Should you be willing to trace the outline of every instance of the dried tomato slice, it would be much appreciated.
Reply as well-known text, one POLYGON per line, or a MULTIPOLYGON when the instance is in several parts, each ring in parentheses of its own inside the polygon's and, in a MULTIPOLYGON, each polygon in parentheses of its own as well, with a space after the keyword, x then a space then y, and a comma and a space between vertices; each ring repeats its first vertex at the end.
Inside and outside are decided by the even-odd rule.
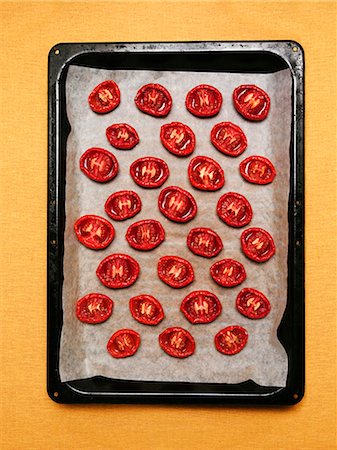
POLYGON ((150 295, 143 294, 138 296, 130 298, 129 305, 130 311, 134 319, 143 324, 148 325, 157 325, 163 320, 164 316, 164 312, 161 304, 157 299, 150 295))
POLYGON ((186 260, 180 257, 176 256, 164 256, 159 259, 158 264, 158 275, 161 280, 165 283, 174 288, 181 288, 186 286, 190 284, 194 279, 194 273, 192 265, 186 260))
POLYGON ((137 193, 133 191, 120 191, 116 192, 109 196, 105 203, 105 210, 108 215, 113 219, 119 221, 125 220, 129 218, 133 217, 140 212, 142 205, 141 200, 137 193))
POLYGON ((155 188, 159 187, 166 181, 169 176, 169 170, 168 166, 164 160, 149 156, 138 159, 131 164, 130 169, 130 173, 134 181, 139 185, 146 188, 155 188))
POLYGON ((101 261, 96 271, 96 273, 99 279, 106 287, 114 289, 125 288, 131 286, 138 278, 140 269, 138 262, 128 255, 122 254, 111 254, 101 261))
POLYGON ((222 105, 222 95, 219 90, 212 86, 203 84, 195 87, 188 92, 185 103, 186 107, 190 113, 196 116, 201 117, 210 117, 214 116, 219 113, 220 109, 222 105))
POLYGON ((211 258, 219 254, 223 247, 222 241, 219 235, 215 232, 209 228, 198 227, 198 228, 191 229, 187 237, 187 245, 190 250, 195 254, 204 257, 211 258))
POLYGON ((106 248, 113 241, 115 234, 114 228, 111 223, 102 217, 94 215, 86 215, 81 217, 75 222, 74 226, 74 230, 78 239, 80 243, 91 249, 97 250, 106 248))
POLYGON ((90 293, 83 297, 78 300, 76 304, 76 315, 78 319, 82 322, 92 324, 96 324, 101 323, 105 321, 111 316, 113 308, 113 301, 107 296, 102 294, 96 293, 90 293))
POLYGON ((130 246, 138 250, 151 250, 157 247, 164 241, 165 237, 165 233, 164 229, 159 221, 148 219, 150 220, 142 220, 138 222, 131 224, 126 233, 126 239, 130 246))
POLYGON ((139 89, 135 98, 135 103, 139 110, 147 114, 157 117, 162 117, 167 116, 171 109, 172 105, 172 98, 168 90, 163 86, 159 84, 147 84, 139 89))
POLYGON ((195 291, 186 296, 182 302, 180 309, 189 321, 194 324, 205 324, 213 322, 220 314, 222 310, 221 304, 217 296, 212 293, 207 291, 199 290, 200 291, 195 291))
POLYGON ((193 131, 186 125, 180 122, 173 122, 166 124, 162 125, 160 133, 160 138, 162 143, 167 150, 173 154, 177 156, 188 156, 194 151, 195 147, 195 135, 193 131))
POLYGON ((254 261, 259 262, 264 262, 270 259, 275 253, 275 246, 274 241, 271 235, 266 231, 260 228, 250 228, 242 232, 241 238, 241 244, 242 250, 246 256, 254 261))
POLYGON ((260 88, 254 85, 242 85, 233 90, 233 99, 234 105, 237 111, 245 118, 252 121, 260 121, 264 120, 267 116, 269 112, 270 106, 270 99, 267 93, 260 88))
POLYGON ((246 137, 244 133, 240 127, 230 122, 222 122, 217 124, 212 128, 211 135, 211 141, 215 148, 220 151, 220 152, 229 156, 236 157, 243 153, 247 147, 247 141, 246 137))
POLYGON ((255 289, 251 288, 245 288, 241 290, 236 299, 236 306, 238 311, 243 315, 251 319, 260 319, 266 317, 269 313, 271 308, 270 303, 266 296, 261 292, 255 289))
POLYGON ((164 216, 173 221, 183 223, 187 222, 193 219, 197 212, 197 206, 196 202, 194 198, 190 193, 183 189, 179 187, 175 186, 169 186, 162 190, 159 195, 158 201, 158 205, 161 212, 164 216))
POLYGON ((121 329, 113 334, 110 338, 107 344, 107 349, 111 356, 115 358, 124 358, 129 357, 135 354, 139 348, 140 342, 140 335, 133 330, 129 329, 121 329))
POLYGON ((139 142, 139 137, 137 132, 131 125, 124 123, 117 123, 119 124, 114 124, 110 126, 106 130, 106 135, 108 140, 112 146, 118 149, 128 150, 134 148, 139 142))
POLYGON ((159 336, 159 343, 164 352, 173 357, 180 358, 185 358, 190 356, 194 353, 195 349, 195 342, 193 337, 186 329, 179 327, 171 327, 163 331, 159 336))
POLYGON ((236 193, 232 192, 228 192, 221 196, 217 204, 217 213, 220 218, 228 225, 234 227, 242 227, 247 225, 252 219, 252 215, 253 215, 251 206, 249 202, 243 195, 236 193))
POLYGON ((215 191, 222 188, 225 181, 224 172, 219 163, 211 158, 204 156, 197 156, 190 161, 188 168, 188 173, 189 179, 193 187, 202 190, 211 191, 215 191))
POLYGON ((238 285, 242 283, 246 278, 246 273, 243 265, 239 262, 235 260, 231 259, 224 259, 219 261, 218 261, 211 266, 210 271, 211 276, 215 282, 221 286, 226 287, 233 287, 238 285))
POLYGON ((243 178, 252 183, 257 184, 263 185, 271 183, 274 179, 276 175, 276 171, 275 168, 269 159, 259 156, 250 156, 241 162, 239 168, 240 168, 240 172, 243 178))
POLYGON ((214 340, 216 348, 219 352, 228 355, 233 355, 239 353, 246 346, 248 339, 248 334, 246 329, 240 326, 228 326, 217 333, 214 340))
POLYGON ((107 113, 115 109, 119 105, 120 101, 120 91, 118 85, 112 80, 106 80, 95 87, 89 96, 88 100, 90 108, 95 112, 102 114, 107 113))
POLYGON ((116 157, 110 152, 102 148, 93 147, 88 149, 80 158, 80 168, 83 173, 91 179, 98 182, 106 182, 111 180, 117 175, 118 171, 118 163, 116 157))

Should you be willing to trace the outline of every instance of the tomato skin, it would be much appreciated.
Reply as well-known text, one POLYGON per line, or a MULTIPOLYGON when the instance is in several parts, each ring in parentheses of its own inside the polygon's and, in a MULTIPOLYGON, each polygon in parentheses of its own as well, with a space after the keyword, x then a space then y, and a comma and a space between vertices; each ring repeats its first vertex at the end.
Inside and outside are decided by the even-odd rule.
POLYGON ((120 91, 118 85, 112 80, 106 80, 95 87, 88 97, 89 107, 95 112, 100 114, 104 114, 109 112, 115 109, 119 105, 120 101, 120 91))
POLYGON ((244 152, 247 147, 247 139, 244 133, 240 127, 230 122, 222 122, 215 125, 214 126, 211 131, 211 141, 215 148, 224 154, 229 156, 236 157, 240 155, 244 152))
POLYGON ((244 231, 241 235, 241 246, 242 250, 247 257, 256 262, 264 262, 270 259, 274 255, 276 251, 274 241, 272 237, 267 231, 260 228, 249 228, 244 231))
POLYGON ((76 315, 79 320, 84 323, 92 324, 96 324, 104 322, 111 316, 113 308, 113 301, 107 296, 102 294, 96 293, 90 293, 79 299, 76 304, 76 315))
POLYGON ((103 259, 100 263, 96 271, 96 274, 100 281, 107 287, 113 289, 127 288, 128 287, 135 283, 138 278, 140 270, 138 262, 129 255, 121 254, 112 254, 103 259))
POLYGON ((222 306, 217 296, 208 291, 198 290, 199 291, 194 291, 185 297, 181 304, 180 310, 185 316, 192 324, 205 324, 213 322, 220 314, 222 310, 222 306))
POLYGON ((129 329, 121 329, 114 333, 110 338, 107 344, 107 349, 111 356, 115 358, 125 358, 134 355, 137 351, 139 347, 140 343, 140 335, 133 330, 129 329))
POLYGON ((192 114, 198 117, 210 117, 214 116, 219 113, 222 105, 222 95, 219 90, 212 86, 204 84, 195 87, 189 91, 186 97, 185 104, 188 111, 192 114), (210 101, 211 96, 211 105, 209 105, 210 101))
POLYGON ((248 225, 252 219, 253 214, 251 205, 247 199, 243 195, 233 192, 229 192, 222 195, 218 201, 216 210, 219 217, 223 221, 228 225, 232 227, 239 228, 248 225))
POLYGON ((140 186, 146 188, 156 188, 162 186, 165 182, 169 176, 169 170, 168 166, 165 161, 159 158, 149 156, 147 157, 139 158, 131 164, 130 169, 130 174, 135 182, 140 186))
POLYGON ((148 84, 143 86, 139 89, 135 98, 135 103, 139 110, 147 114, 157 117, 163 117, 167 116, 171 109, 172 105, 172 98, 168 90, 163 86, 159 84, 148 84), (158 105, 157 100, 160 100, 158 105))
POLYGON ((187 237, 187 246, 194 254, 208 258, 214 257, 220 253, 223 248, 222 240, 218 234, 209 228, 200 227, 198 228, 191 229, 187 237), (208 248, 209 244, 213 247, 208 248))
POLYGON ((149 325, 154 326, 159 324, 164 318, 164 312, 162 306, 158 300, 154 297, 150 295, 143 294, 138 296, 132 297, 129 302, 129 306, 132 317, 137 321, 145 325, 149 325))
POLYGON ((187 222, 193 219, 197 213, 197 205, 195 200, 193 196, 187 191, 177 186, 170 186, 163 189, 160 193, 158 199, 158 206, 162 214, 169 219, 176 222, 183 223, 187 222))
POLYGON ((88 248, 95 250, 103 249, 110 245, 114 238, 115 234, 115 230, 111 223, 104 218, 99 216, 93 215, 86 215, 81 217, 75 222, 74 226, 74 230, 77 238, 79 242, 88 248), (91 233, 95 230, 95 234, 91 233), (98 225, 96 229, 95 228, 96 225, 98 225), (101 238, 103 233, 103 239, 101 238))
POLYGON ((117 159, 112 153, 102 148, 92 147, 87 150, 80 158, 80 170, 89 178, 94 181, 102 183, 107 182, 111 180, 116 177, 119 168, 117 159), (105 169, 105 171, 100 169, 105 169))
POLYGON ((236 299, 236 307, 239 312, 246 317, 253 319, 261 319, 265 317, 269 314, 271 308, 270 303, 266 296, 261 292, 255 289, 251 288, 243 288, 239 293, 236 299))
POLYGON ((270 106, 270 99, 267 93, 260 88, 254 85, 241 85, 236 88, 233 92, 233 99, 234 105, 237 111, 245 118, 252 121, 260 121, 264 120, 267 116, 269 112, 270 106))
POLYGON ((159 278, 165 283, 170 286, 174 288, 181 288, 186 286, 193 282, 194 278, 194 271, 192 266, 190 262, 180 257, 176 256, 164 256, 159 259, 157 269, 159 278))
POLYGON ((219 163, 211 158, 204 156, 197 156, 190 161, 188 168, 188 173, 189 179, 193 187, 201 190, 210 191, 214 191, 218 190, 222 188, 225 182, 224 172, 219 163))
POLYGON ((188 331, 183 328, 179 327, 171 327, 163 331, 159 336, 159 343, 164 352, 173 357, 178 358, 186 358, 190 356, 194 353, 195 349, 195 342, 193 337, 188 331))
POLYGON ((271 183, 274 179, 276 175, 276 171, 275 168, 269 159, 261 156, 250 156, 241 162, 239 167, 241 175, 244 179, 251 183, 256 184, 263 185, 271 183), (266 176, 263 175, 266 174, 266 176))
POLYGON ((239 262, 235 260, 231 259, 224 259, 214 263, 210 269, 210 273, 213 280, 218 284, 223 287, 233 287, 238 285, 245 281, 246 277, 246 273, 243 265, 239 262))
POLYGON ((165 239, 165 233, 164 229, 159 221, 150 219, 146 220, 142 220, 131 224, 126 233, 126 239, 130 246, 138 250, 148 251, 153 249, 160 245, 165 239), (155 237, 151 236, 151 230, 155 237), (144 240, 144 233, 147 240, 144 240), (139 239, 139 234, 141 234, 141 239, 139 239))
POLYGON ((137 193, 133 191, 118 191, 109 196, 105 203, 105 212, 113 219, 117 221, 125 220, 133 217, 138 214, 141 210, 142 204, 141 200, 137 193), (123 208, 126 206, 128 208, 123 208))
POLYGON ((172 122, 161 126, 160 137, 162 143, 165 148, 171 153, 177 156, 187 156, 194 152, 195 146, 195 135, 191 128, 184 124, 180 122, 172 122))
POLYGON ((242 349, 246 346, 248 339, 248 334, 246 329, 240 326, 234 325, 236 326, 229 326, 219 331, 214 338, 215 346, 218 351, 223 354, 230 355, 234 355, 242 351, 242 349))
POLYGON ((106 136, 110 144, 117 149, 129 150, 135 147, 139 142, 139 137, 137 132, 131 125, 124 123, 117 123, 119 124, 114 124, 110 126, 106 129, 106 136))

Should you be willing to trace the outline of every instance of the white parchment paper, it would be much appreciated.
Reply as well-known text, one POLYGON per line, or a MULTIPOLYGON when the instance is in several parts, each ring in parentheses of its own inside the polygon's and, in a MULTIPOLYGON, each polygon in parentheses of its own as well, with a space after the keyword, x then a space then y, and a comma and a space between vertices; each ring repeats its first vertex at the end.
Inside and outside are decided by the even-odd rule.
POLYGON ((60 370, 61 382, 100 375, 116 379, 229 383, 236 383, 251 379, 263 386, 285 386, 288 368, 287 355, 276 334, 285 308, 287 296, 288 199, 289 191, 289 153, 291 122, 291 73, 286 70, 271 74, 202 73, 198 72, 161 72, 121 70, 115 71, 70 66, 66 83, 67 112, 71 130, 67 143, 66 202, 66 222, 64 243, 63 325, 60 350, 60 370), (163 186, 178 185, 193 193, 198 205, 198 215, 187 224, 177 224, 166 219, 158 210, 157 201, 160 189, 147 190, 135 185, 129 174, 130 164, 138 158, 151 155, 164 159, 170 167, 170 177, 163 186), (113 222, 117 235, 109 247, 101 251, 93 251, 79 244, 73 231, 73 223, 84 214, 96 214, 105 217, 104 202, 111 193, 124 189, 130 189, 139 193, 144 206, 138 216, 123 222, 113 222), (229 227, 218 218, 215 211, 218 198, 227 191, 236 191, 246 196, 253 207, 253 218, 248 227, 262 227, 273 235, 277 250, 275 256, 265 264, 254 263, 243 255, 240 248, 240 237, 242 230, 229 227), (100 260, 115 252, 128 253, 140 263, 141 273, 136 283, 127 289, 112 290, 103 286, 98 279, 95 272, 100 260), (254 123, 244 120, 232 106, 232 92, 239 84, 257 84, 271 96, 271 110, 266 120, 254 123), (208 290, 218 295, 223 307, 222 314, 210 325, 191 325, 179 310, 182 299, 190 292, 199 289, 208 290), (93 146, 107 148, 117 157, 120 167, 119 175, 109 183, 100 184, 90 180, 79 170, 79 158, 84 151, 93 146), (189 184, 187 169, 190 159, 197 155, 207 155, 219 162, 225 173, 225 186, 217 192, 200 192, 189 184), (215 118, 201 119, 193 116, 185 108, 185 94, 195 86, 202 83, 211 84, 222 92, 224 101, 220 112, 215 118), (161 144, 159 136, 161 124, 178 120, 190 126, 196 134, 196 150, 189 158, 180 158, 169 153, 161 144), (170 91, 173 99, 173 108, 166 118, 157 118, 141 113, 134 104, 135 94, 141 86, 150 82, 160 83, 170 91), (125 240, 125 233, 130 224, 141 219, 158 219, 166 230, 166 241, 153 251, 141 252, 131 248, 125 240), (248 148, 240 157, 232 158, 221 154, 210 143, 210 132, 214 124, 223 121, 231 121, 242 128, 248 138, 248 148), (156 272, 158 259, 165 255, 177 255, 188 259, 193 265, 196 277, 192 284, 182 289, 172 289, 159 280, 156 272), (90 292, 104 293, 113 299, 115 306, 112 316, 103 324, 91 325, 81 323, 75 316, 76 300, 90 292), (170 357, 161 350, 158 343, 158 335, 169 326, 182 326, 191 332, 197 342, 194 356, 181 360, 170 357), (186 245, 186 237, 190 229, 202 226, 210 227, 222 237, 224 248, 218 256, 211 260, 191 254, 186 245), (130 297, 144 293, 153 295, 162 303, 166 318, 155 328, 137 323, 131 316, 128 305, 130 297), (243 287, 251 287, 262 291, 270 299, 272 310, 266 318, 254 321, 244 317, 235 310, 235 298, 243 287), (277 175, 273 183, 265 186, 254 185, 244 181, 239 173, 239 163, 248 156, 256 154, 268 157, 276 167, 277 175), (96 115, 88 106, 87 98, 93 87, 107 79, 114 79, 121 89, 121 103, 117 109, 107 115, 96 115), (214 262, 224 258, 232 258, 244 263, 248 278, 241 286, 228 289, 218 286, 209 276, 209 268, 214 262), (132 328, 141 334, 141 345, 135 356, 121 360, 112 358, 105 348, 110 336, 120 328, 132 328), (226 326, 236 324, 245 327, 249 334, 248 345, 236 356, 222 355, 216 351, 213 340, 216 333, 226 326), (141 142, 131 151, 116 150, 106 141, 105 130, 110 124, 127 122, 138 130, 141 142))

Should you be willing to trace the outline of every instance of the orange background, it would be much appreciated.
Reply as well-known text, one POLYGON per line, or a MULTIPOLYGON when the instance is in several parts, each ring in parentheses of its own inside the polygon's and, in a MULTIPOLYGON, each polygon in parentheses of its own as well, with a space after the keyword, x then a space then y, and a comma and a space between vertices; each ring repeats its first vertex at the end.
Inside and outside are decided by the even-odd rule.
POLYGON ((252 449, 335 449, 336 375, 335 367, 336 291, 336 93, 336 2, 305 1, 252 2, 236 1, 161 1, 143 2, 29 2, 0 2, 1 114, 0 120, 1 174, 0 202, 1 208, 1 359, 1 449, 91 449, 252 449), (50 48, 58 42, 85 42, 205 40, 263 40, 281 39, 298 41, 304 46, 306 61, 306 318, 306 393, 302 402, 290 408, 221 407, 194 406, 60 405, 51 401, 46 394, 46 220, 47 164, 47 55, 50 48))

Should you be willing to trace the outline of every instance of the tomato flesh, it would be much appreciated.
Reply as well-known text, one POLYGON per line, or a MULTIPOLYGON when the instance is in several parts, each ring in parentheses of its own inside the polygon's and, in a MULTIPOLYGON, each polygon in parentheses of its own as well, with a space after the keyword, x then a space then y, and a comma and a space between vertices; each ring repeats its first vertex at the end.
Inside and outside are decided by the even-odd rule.
POLYGON ((165 232, 162 226, 159 221, 153 220, 144 220, 131 224, 126 233, 126 239, 130 246, 138 250, 145 250, 143 251, 151 250, 157 247, 164 241, 165 237, 165 232))
POLYGON ((160 138, 162 143, 167 150, 173 154, 177 156, 185 156, 189 155, 194 152, 195 146, 195 135, 193 131, 186 125, 180 122, 174 122, 162 125, 160 133, 160 138))
POLYGON ((211 276, 215 282, 221 286, 226 287, 233 287, 238 285, 242 283, 246 278, 246 273, 243 265, 239 262, 235 260, 231 259, 222 259, 224 260, 218 261, 211 266, 210 271, 211 276))
POLYGON ((186 260, 177 256, 164 256, 159 259, 158 264, 158 275, 161 280, 168 285, 174 288, 181 288, 186 286, 190 284, 194 279, 194 273, 192 265, 186 260))
POLYGON ((185 297, 181 305, 180 309, 189 321, 194 324, 205 324, 213 322, 220 314, 222 310, 222 307, 218 297, 210 292, 206 291, 199 290, 191 293, 185 297))
POLYGON ((222 188, 225 181, 224 172, 219 163, 211 158, 204 156, 197 156, 191 160, 188 167, 188 171, 189 179, 193 187, 202 190, 211 191, 215 191, 222 188))
POLYGON ((243 195, 236 193, 232 192, 228 192, 221 196, 217 204, 217 213, 220 218, 228 225, 234 227, 241 227, 245 226, 251 222, 253 214, 251 206, 249 202, 243 195))
POLYGON ((139 137, 137 131, 131 126, 125 123, 120 123, 118 124, 114 124, 110 126, 106 129, 106 135, 108 140, 112 146, 118 149, 128 150, 134 148, 139 142, 139 137))
POLYGON ((102 294, 96 293, 90 293, 83 297, 78 300, 76 304, 76 315, 78 319, 82 322, 92 324, 96 324, 101 323, 105 321, 111 316, 113 308, 113 301, 107 296, 102 294))
POLYGON ((125 220, 133 217, 139 213, 141 209, 142 205, 141 200, 137 193, 133 191, 120 191, 112 194, 106 201, 105 206, 105 210, 108 215, 113 219, 119 221, 125 220))
POLYGON ((190 231, 187 237, 187 245, 190 250, 195 254, 204 257, 211 258, 219 254, 223 247, 222 241, 220 237, 217 233, 212 230, 208 228, 201 228, 195 228, 190 231))
POLYGON ((241 238, 241 244, 242 250, 247 257, 254 261, 259 262, 264 262, 270 259, 274 255, 276 251, 274 241, 272 237, 267 231, 260 228, 249 228, 242 233, 241 238))
POLYGON ((251 288, 245 288, 241 290, 236 299, 236 307, 239 312, 246 317, 253 319, 260 319, 266 317, 269 313, 271 308, 270 303, 266 296, 261 292, 255 289, 251 288))
POLYGON ((117 175, 118 171, 118 164, 117 160, 114 155, 105 149, 93 147, 88 149, 80 158, 80 168, 83 173, 91 179, 98 182, 106 182, 111 180, 117 175))
POLYGON ((75 222, 74 226, 74 230, 78 240, 82 244, 87 247, 91 249, 97 250, 106 248, 113 241, 115 234, 114 227, 107 220, 102 217, 94 215, 86 215, 81 217, 75 222))
POLYGON ((158 200, 158 205, 161 212, 164 216, 173 221, 183 223, 187 222, 193 219, 197 212, 197 206, 196 202, 194 198, 190 193, 183 189, 179 187, 175 186, 169 186, 161 191, 158 200))
POLYGON ((112 80, 106 80, 95 87, 90 94, 88 99, 89 105, 92 110, 97 113, 104 114, 109 112, 115 109, 119 105, 120 101, 120 91, 118 85, 112 80))
POLYGON ((190 356, 194 353, 195 349, 195 342, 193 337, 188 331, 183 328, 179 327, 173 327, 165 330, 159 335, 159 343, 164 352, 173 357, 178 358, 185 358, 190 356))
POLYGON ((122 254, 111 254, 101 261, 96 271, 96 273, 99 279, 106 287, 114 289, 125 288, 131 286, 138 278, 140 269, 138 262, 128 255, 122 254))
POLYGON ((239 353, 246 346, 248 339, 248 334, 246 329, 240 326, 229 326, 219 331, 215 337, 215 344, 216 348, 220 353, 228 355, 233 355, 239 353))
POLYGON ((133 330, 129 329, 121 329, 113 334, 110 338, 107 344, 107 349, 111 356, 115 358, 124 358, 129 357, 135 354, 139 348, 140 342, 140 335, 133 330))
POLYGON ((164 317, 164 312, 161 304, 157 299, 150 295, 143 294, 135 297, 131 298, 129 304, 130 311, 134 319, 143 324, 148 325, 156 325, 162 321, 164 317))
POLYGON ((263 185, 271 183, 274 179, 276 175, 276 171, 275 168, 269 159, 259 156, 251 156, 243 160, 240 164, 240 172, 243 178, 251 183, 263 185))
POLYGON ((156 188, 161 186, 166 181, 169 176, 169 170, 168 166, 165 161, 161 159, 153 157, 146 157, 135 160, 131 165, 130 168, 130 173, 134 181, 139 185, 145 188, 156 188))
POLYGON ((147 84, 139 89, 135 98, 135 103, 139 110, 147 114, 157 117, 164 117, 170 112, 172 105, 172 98, 168 90, 163 86, 159 84, 147 84))
POLYGON ((219 113, 220 109, 222 105, 222 95, 219 90, 212 86, 208 85, 198 85, 188 92, 185 103, 186 107, 190 113, 198 117, 210 117, 214 116, 219 113))
POLYGON ((215 148, 220 151, 220 152, 229 156, 236 157, 243 153, 247 147, 247 141, 246 137, 244 133, 240 127, 230 122, 222 122, 217 124, 212 128, 211 135, 211 141, 215 148))
POLYGON ((260 121, 264 120, 267 116, 269 112, 270 106, 270 99, 267 93, 260 88, 254 85, 242 85, 233 90, 233 99, 234 105, 237 111, 245 118, 252 121, 260 121))

